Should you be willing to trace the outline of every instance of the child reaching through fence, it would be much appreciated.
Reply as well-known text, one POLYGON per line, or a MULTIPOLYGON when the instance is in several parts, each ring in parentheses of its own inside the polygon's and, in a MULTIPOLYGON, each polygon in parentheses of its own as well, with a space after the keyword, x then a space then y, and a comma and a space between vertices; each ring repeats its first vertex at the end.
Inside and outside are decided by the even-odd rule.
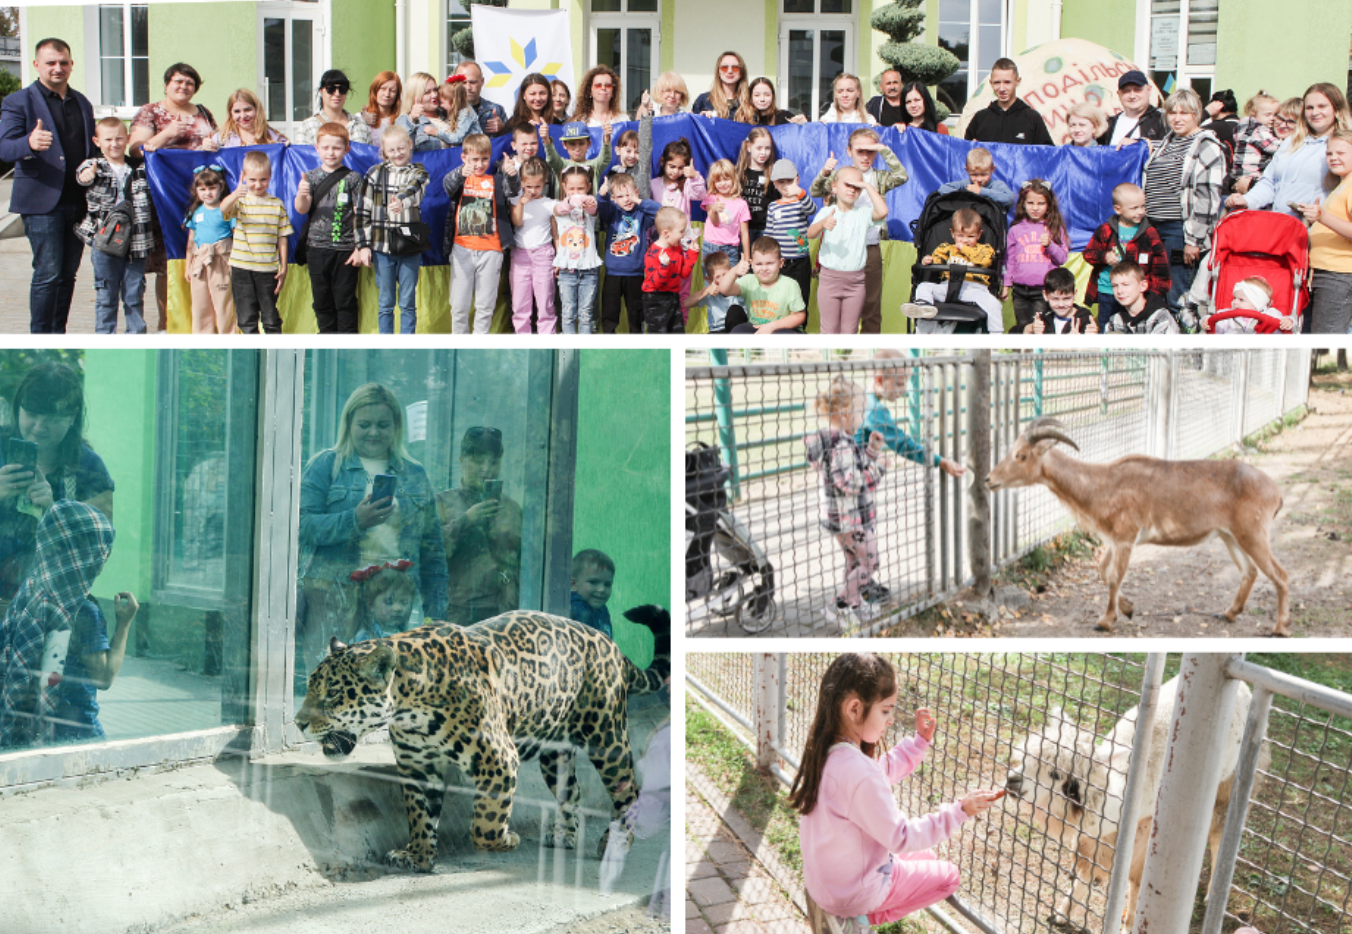
POLYGON ((843 654, 829 666, 820 684, 816 711, 788 803, 801 813, 800 836, 810 923, 817 934, 864 934, 870 925, 895 921, 951 896, 958 889, 961 877, 955 864, 937 859, 930 848, 951 836, 969 818, 989 809, 1004 793, 992 790, 973 791, 925 816, 908 820, 899 810, 890 786, 914 772, 931 744, 937 723, 930 710, 921 707, 915 713, 916 733, 880 756, 882 738, 892 723, 898 699, 897 677, 890 663, 874 654, 843 654))

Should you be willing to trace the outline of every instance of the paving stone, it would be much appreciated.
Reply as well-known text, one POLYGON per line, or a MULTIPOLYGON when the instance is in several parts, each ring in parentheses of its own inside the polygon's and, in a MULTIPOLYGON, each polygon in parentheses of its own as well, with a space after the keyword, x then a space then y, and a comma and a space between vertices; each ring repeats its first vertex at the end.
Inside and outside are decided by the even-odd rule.
POLYGON ((741 920, 755 920, 751 907, 741 902, 734 901, 708 907, 703 910, 703 914, 709 924, 716 929, 720 929, 733 922, 741 920))
POLYGON ((733 862, 723 862, 718 865, 718 871, 732 882, 736 888, 736 880, 744 879, 755 872, 753 864, 743 861, 735 861, 733 862))
POLYGON ((687 920, 685 927, 685 934, 713 934, 713 929, 703 920, 696 919, 694 920, 687 920))
POLYGON ((699 906, 692 899, 687 899, 685 904, 686 906, 686 920, 697 919, 701 917, 699 906))
POLYGON ((734 888, 742 902, 749 904, 760 904, 779 898, 778 889, 769 880, 753 877, 737 880, 734 884, 734 888))
POLYGON ((690 894, 701 907, 706 907, 736 900, 736 894, 726 881, 718 877, 699 879, 688 883, 687 888, 690 894))
POLYGON ((725 863, 746 860, 746 851, 739 843, 720 839, 709 844, 707 850, 710 859, 720 864, 725 863))
POLYGON ((702 860, 694 863, 688 863, 686 869, 686 876, 687 880, 691 880, 720 875, 720 868, 712 863, 702 860))
POLYGON ((766 934, 765 931, 758 922, 747 920, 738 920, 718 929, 719 934, 766 934))

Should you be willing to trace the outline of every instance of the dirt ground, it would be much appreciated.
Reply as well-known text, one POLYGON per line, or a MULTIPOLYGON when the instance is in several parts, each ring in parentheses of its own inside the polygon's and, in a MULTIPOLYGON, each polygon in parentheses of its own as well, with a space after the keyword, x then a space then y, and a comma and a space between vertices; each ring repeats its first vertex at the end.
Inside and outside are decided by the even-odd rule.
MULTIPOLYGON (((1344 637, 1352 635, 1352 373, 1320 377, 1309 397, 1309 417, 1241 455, 1281 483, 1285 501, 1272 535, 1273 552, 1290 574, 1292 636, 1344 637)), ((1233 625, 1218 615, 1228 608, 1238 586, 1239 573, 1221 541, 1213 540, 1191 549, 1142 546, 1135 548, 1122 591, 1135 605, 1134 619, 1119 619, 1114 635, 1171 637, 1220 636, 1250 637, 1271 634, 1276 611, 1276 595, 1272 584, 1260 574, 1245 611, 1233 625)), ((1036 593, 1019 618, 1001 622, 995 634, 1007 636, 1097 636, 1094 626, 1106 603, 1106 590, 1090 557, 1070 562, 1048 579, 1044 593, 1036 593)))

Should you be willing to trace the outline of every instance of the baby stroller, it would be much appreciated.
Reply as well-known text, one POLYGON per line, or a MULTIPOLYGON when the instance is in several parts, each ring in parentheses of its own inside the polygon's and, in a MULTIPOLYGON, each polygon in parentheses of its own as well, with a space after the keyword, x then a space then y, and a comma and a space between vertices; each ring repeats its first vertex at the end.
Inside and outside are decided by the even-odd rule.
MULTIPOLYGON (((989 273, 991 293, 998 296, 1002 284, 1001 279, 1007 245, 1006 211, 988 197, 962 189, 945 194, 933 193, 926 200, 919 218, 910 224, 918 259, 912 268, 910 301, 915 302, 918 286, 925 282, 940 282, 944 273, 949 273, 946 301, 937 305, 937 311, 932 321, 955 322, 954 333, 988 333, 986 312, 973 304, 959 301, 957 297, 969 272, 976 271, 973 267, 960 264, 924 265, 919 261, 934 252, 943 242, 952 242, 951 221, 953 214, 962 208, 970 208, 980 216, 983 224, 981 243, 994 247, 995 258, 989 273)), ((989 271, 980 268, 979 273, 985 276, 989 271)))
POLYGON ((693 617, 697 604, 702 603, 712 615, 724 620, 733 619, 748 633, 758 633, 769 627, 776 615, 774 571, 763 550, 752 538, 746 527, 728 510, 725 487, 731 471, 722 465, 717 448, 698 442, 686 451, 686 598, 688 610, 693 617))
POLYGON ((1232 318, 1256 319, 1255 332, 1261 334, 1278 332, 1282 316, 1293 318, 1293 334, 1301 331, 1301 319, 1309 302, 1308 279, 1310 273, 1308 233, 1302 220, 1279 212, 1248 210, 1229 214, 1217 224, 1213 237, 1213 247, 1205 263, 1207 297, 1213 309, 1218 310, 1204 321, 1207 333, 1213 333, 1217 323, 1232 318), (1259 275, 1274 289, 1268 313, 1240 309, 1226 310, 1237 282, 1259 275))

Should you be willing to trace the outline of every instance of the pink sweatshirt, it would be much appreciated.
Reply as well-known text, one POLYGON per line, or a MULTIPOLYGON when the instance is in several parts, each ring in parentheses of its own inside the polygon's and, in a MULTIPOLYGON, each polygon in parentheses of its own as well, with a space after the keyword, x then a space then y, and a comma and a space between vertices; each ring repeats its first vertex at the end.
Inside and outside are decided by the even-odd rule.
POLYGON ((909 820, 900 812, 890 786, 909 775, 920 763, 931 744, 917 735, 902 741, 880 760, 869 759, 856 745, 840 743, 830 749, 813 811, 799 819, 806 889, 815 901, 829 913, 842 917, 854 917, 877 910, 889 892, 890 879, 886 872, 893 854, 927 850, 951 836, 968 817, 956 801, 943 805, 936 813, 909 820))
POLYGON ((1048 231, 1045 223, 1025 219, 1012 226, 1008 233, 1005 267, 1007 284, 1042 287, 1046 275, 1051 269, 1061 266, 1067 259, 1069 246, 1064 233, 1061 241, 1052 241, 1044 248, 1039 240, 1048 231))
POLYGON ((690 178, 683 178, 679 184, 668 183, 662 174, 652 179, 652 199, 663 206, 675 207, 689 218, 692 204, 698 203, 707 196, 706 184, 700 175, 690 178))

